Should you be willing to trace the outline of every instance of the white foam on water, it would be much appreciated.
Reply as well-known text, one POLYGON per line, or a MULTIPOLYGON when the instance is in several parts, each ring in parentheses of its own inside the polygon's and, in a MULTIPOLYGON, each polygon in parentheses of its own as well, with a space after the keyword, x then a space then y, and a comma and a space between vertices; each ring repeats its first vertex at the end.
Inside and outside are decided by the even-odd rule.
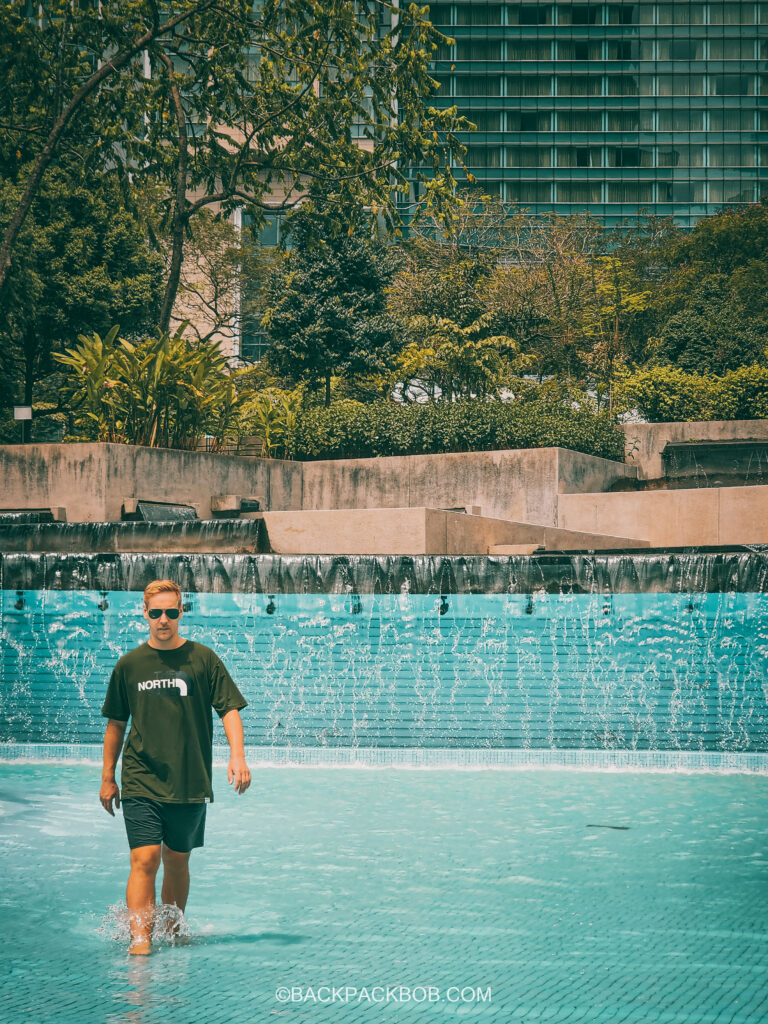
MULTIPOLYGON (((151 940, 154 946, 171 946, 188 943, 192 936, 190 925, 182 911, 174 905, 157 904, 154 911, 151 940)), ((103 917, 97 931, 100 936, 109 941, 129 947, 131 939, 128 908, 123 901, 110 906, 107 913, 103 917)))

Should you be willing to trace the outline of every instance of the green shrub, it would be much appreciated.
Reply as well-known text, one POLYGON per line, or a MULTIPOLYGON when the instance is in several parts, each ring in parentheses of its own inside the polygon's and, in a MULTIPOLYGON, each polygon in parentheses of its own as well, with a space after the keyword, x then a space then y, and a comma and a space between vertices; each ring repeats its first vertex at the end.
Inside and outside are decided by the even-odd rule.
POLYGON ((336 402, 329 408, 313 408, 299 414, 293 449, 294 457, 299 460, 351 458, 448 452, 462 452, 559 446, 606 458, 624 460, 624 437, 606 414, 538 401, 501 402, 497 401, 465 400, 453 403, 401 405, 383 401, 364 405, 353 401, 336 402))
POLYGON ((640 371, 619 381, 616 388, 616 404, 623 409, 636 409, 648 422, 672 422, 679 421, 753 419, 768 418, 768 366, 753 365, 730 371, 721 377, 686 372, 676 367, 662 366, 640 371))

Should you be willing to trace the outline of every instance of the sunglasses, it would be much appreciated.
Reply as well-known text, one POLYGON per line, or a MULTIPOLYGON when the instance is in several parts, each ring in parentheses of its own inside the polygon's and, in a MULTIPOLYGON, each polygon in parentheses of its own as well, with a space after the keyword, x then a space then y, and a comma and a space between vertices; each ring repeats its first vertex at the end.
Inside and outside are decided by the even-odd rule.
POLYGON ((152 609, 148 609, 147 613, 150 619, 156 620, 159 619, 164 611, 168 619, 174 620, 178 618, 180 614, 180 609, 176 608, 161 609, 159 608, 154 608, 152 609))

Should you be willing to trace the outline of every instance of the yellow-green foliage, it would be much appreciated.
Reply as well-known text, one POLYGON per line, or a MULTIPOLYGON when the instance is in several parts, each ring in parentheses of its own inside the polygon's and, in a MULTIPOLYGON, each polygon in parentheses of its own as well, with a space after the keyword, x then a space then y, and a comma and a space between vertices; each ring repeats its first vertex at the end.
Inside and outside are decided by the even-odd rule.
POLYGON ((639 371, 621 378, 616 387, 617 408, 635 409, 649 422, 752 419, 768 418, 768 366, 755 365, 738 368, 720 377, 687 372, 671 366, 659 366, 639 371))

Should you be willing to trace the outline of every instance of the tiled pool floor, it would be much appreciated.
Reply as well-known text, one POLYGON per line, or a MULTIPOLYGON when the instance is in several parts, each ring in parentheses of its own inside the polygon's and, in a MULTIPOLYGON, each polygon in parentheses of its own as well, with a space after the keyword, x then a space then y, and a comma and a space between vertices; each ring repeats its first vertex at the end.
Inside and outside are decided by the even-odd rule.
POLYGON ((104 915, 123 898, 128 857, 121 819, 110 819, 98 805, 99 768, 92 764, 0 764, 0 906, 3 946, 0 1020, 5 1024, 232 1024, 277 1021, 337 1023, 460 1019, 581 1024, 664 1022, 671 1024, 765 1024, 768 1013, 768 776, 563 770, 427 770, 260 766, 248 795, 238 799, 227 790, 224 769, 216 768, 217 801, 209 810, 207 846, 192 855, 191 945, 161 948, 139 963, 99 931, 104 915))

